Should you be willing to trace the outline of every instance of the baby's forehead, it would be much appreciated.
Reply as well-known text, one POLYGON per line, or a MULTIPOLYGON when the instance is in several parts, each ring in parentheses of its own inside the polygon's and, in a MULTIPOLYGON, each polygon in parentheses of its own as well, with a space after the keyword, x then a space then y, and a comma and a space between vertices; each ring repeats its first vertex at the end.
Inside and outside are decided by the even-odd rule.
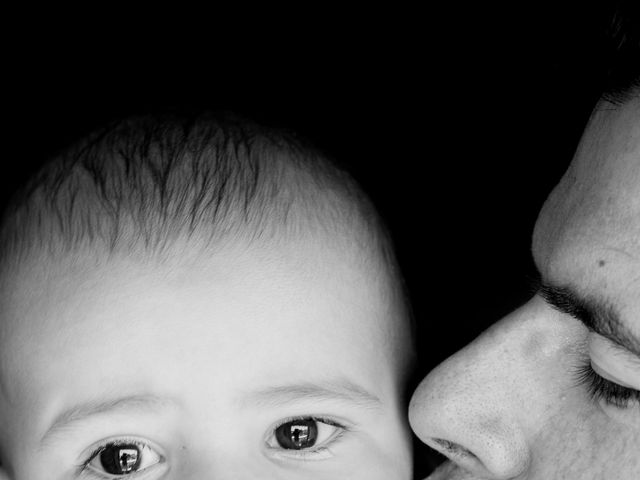
MULTIPOLYGON (((305 291, 307 297, 322 297, 325 303, 336 308, 354 308, 389 311, 397 308, 395 294, 396 285, 390 272, 384 270, 383 262, 362 251, 335 240, 308 237, 295 241, 277 241, 260 244, 239 244, 222 246, 217 252, 202 252, 187 242, 179 243, 161 259, 145 256, 111 256, 90 251, 61 258, 42 257, 24 263, 20 269, 2 275, 0 290, 3 299, 5 323, 12 320, 16 329, 30 329, 31 324, 42 322, 80 321, 89 322, 90 316, 66 316, 65 310, 84 302, 95 303, 97 299, 107 298, 116 305, 120 297, 141 302, 147 297, 163 289, 168 300, 172 292, 181 292, 192 296, 215 297, 221 292, 233 289, 236 295, 245 297, 245 302, 258 298, 264 302, 275 299, 284 292, 305 291)), ((284 303, 283 310, 294 308, 294 303, 284 303)))
MULTIPOLYGON (((397 352, 403 349, 391 339, 401 336, 398 306, 391 303, 392 296, 373 271, 353 255, 346 255, 344 250, 327 249, 324 241, 313 247, 308 243, 280 248, 231 247, 205 261, 201 258, 167 264, 155 264, 131 257, 98 262, 88 259, 33 265, 5 285, 3 303, 2 376, 25 392, 36 385, 40 392, 58 392, 59 372, 69 371, 78 376, 68 389, 101 388, 97 383, 119 381, 118 373, 132 368, 154 384, 165 382, 182 387, 193 367, 204 365, 223 384, 243 381, 249 384, 261 376, 268 378, 286 374, 317 375, 344 370, 354 378, 368 378, 378 370, 399 376, 397 352), (90 366, 102 365, 103 376, 96 377, 90 366), (32 380, 21 376, 26 364, 32 380), (165 380, 155 370, 166 372, 165 380)), ((135 383, 135 379, 123 374, 124 381, 135 383)))

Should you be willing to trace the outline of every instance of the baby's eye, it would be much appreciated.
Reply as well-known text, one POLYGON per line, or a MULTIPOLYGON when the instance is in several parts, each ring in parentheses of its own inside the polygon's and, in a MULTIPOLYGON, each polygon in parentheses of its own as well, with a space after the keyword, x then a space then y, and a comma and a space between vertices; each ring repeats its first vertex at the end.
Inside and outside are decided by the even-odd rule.
POLYGON ((150 446, 138 441, 119 440, 106 443, 94 452, 86 464, 86 469, 93 473, 103 475, 97 478, 116 478, 141 472, 163 462, 164 460, 161 455, 154 451, 150 446))
POLYGON ((326 453, 327 447, 336 441, 346 429, 345 427, 332 420, 309 417, 303 417, 286 421, 275 428, 272 435, 267 442, 268 446, 275 450, 281 450, 289 451, 292 455, 296 453, 295 451, 306 451, 299 453, 312 454, 320 454, 322 451, 326 453))

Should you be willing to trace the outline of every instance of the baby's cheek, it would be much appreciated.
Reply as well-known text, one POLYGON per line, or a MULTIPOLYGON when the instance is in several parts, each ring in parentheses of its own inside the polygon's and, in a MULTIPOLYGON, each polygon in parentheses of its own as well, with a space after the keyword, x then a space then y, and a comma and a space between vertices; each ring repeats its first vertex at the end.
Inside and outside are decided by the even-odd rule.
POLYGON ((357 470, 357 474, 352 478, 363 479, 371 479, 410 480, 412 470, 412 447, 410 429, 399 419, 392 425, 387 425, 383 432, 378 432, 361 443, 359 454, 362 468, 357 470))

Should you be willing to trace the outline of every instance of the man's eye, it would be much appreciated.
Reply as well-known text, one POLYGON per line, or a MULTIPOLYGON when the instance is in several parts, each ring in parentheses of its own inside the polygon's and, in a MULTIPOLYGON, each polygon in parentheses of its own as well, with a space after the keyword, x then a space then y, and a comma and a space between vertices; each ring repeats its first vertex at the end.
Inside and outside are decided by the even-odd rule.
POLYGON ((303 417, 289 420, 276 427, 273 433, 267 442, 268 446, 273 449, 290 451, 291 455, 295 455, 296 451, 304 451, 305 454, 326 452, 327 446, 333 443, 345 432, 346 428, 333 420, 310 417, 303 417))
POLYGON ((578 385, 586 385, 590 395, 594 400, 602 400, 607 404, 622 409, 626 409, 631 407, 631 405, 640 405, 640 391, 625 387, 612 382, 598 375, 593 369, 590 363, 579 366, 576 372, 577 381, 578 385))
POLYGON ((85 469, 93 474, 99 474, 98 478, 107 478, 111 479, 134 474, 141 472, 163 462, 165 460, 148 445, 138 441, 120 440, 106 443, 97 449, 91 456, 85 465, 85 469))

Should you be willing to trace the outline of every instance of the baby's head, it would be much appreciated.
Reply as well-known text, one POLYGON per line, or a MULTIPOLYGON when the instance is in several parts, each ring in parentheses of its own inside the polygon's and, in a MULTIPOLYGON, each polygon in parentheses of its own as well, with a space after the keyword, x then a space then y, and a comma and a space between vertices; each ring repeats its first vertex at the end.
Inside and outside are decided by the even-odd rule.
POLYGON ((403 395, 412 360, 409 320, 400 280, 388 237, 369 201, 347 175, 293 137, 237 121, 201 117, 195 120, 141 118, 120 122, 93 135, 46 165, 7 209, 0 236, 0 479, 30 480, 127 478, 132 480, 234 478, 406 479, 411 475, 410 441, 403 395))

